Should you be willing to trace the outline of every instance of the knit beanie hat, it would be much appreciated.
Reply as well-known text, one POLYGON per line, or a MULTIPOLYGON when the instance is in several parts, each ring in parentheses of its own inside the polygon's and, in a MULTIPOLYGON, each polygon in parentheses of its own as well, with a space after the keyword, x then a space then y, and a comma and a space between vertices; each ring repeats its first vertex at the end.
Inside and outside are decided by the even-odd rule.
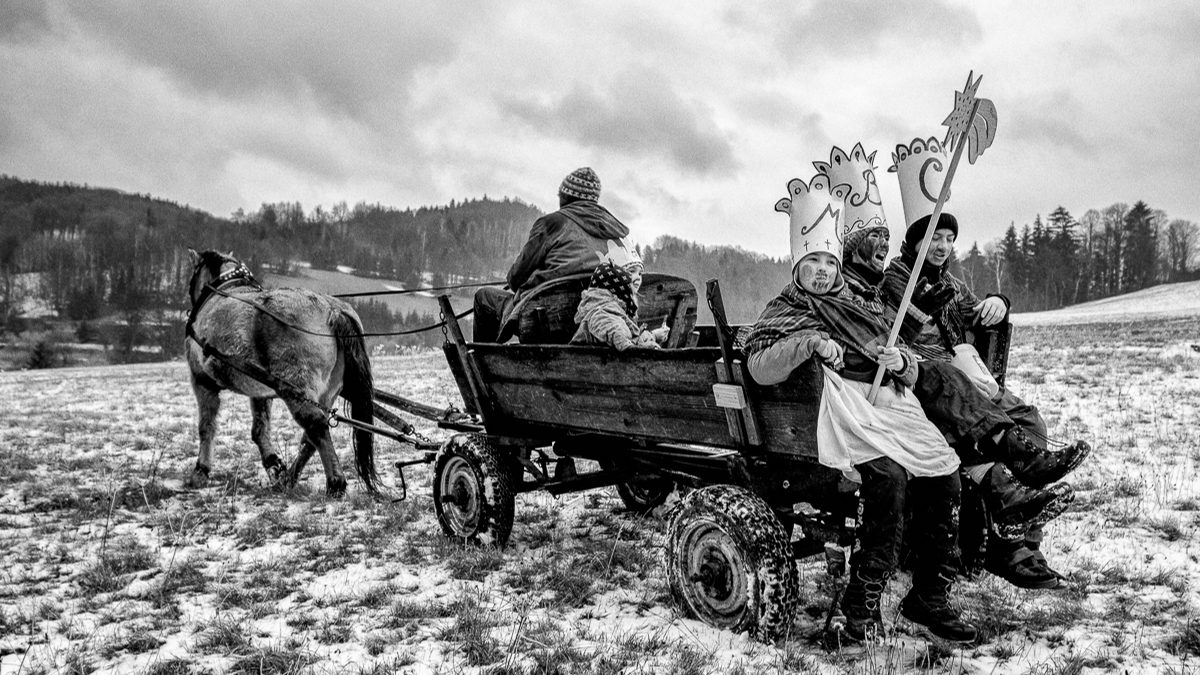
POLYGON ((876 226, 867 228, 853 230, 845 235, 843 246, 843 262, 849 262, 853 253, 869 233, 878 230, 888 231, 886 226, 876 226))
MULTIPOLYGON (((915 254, 919 248, 930 220, 931 215, 926 215, 913 222, 906 231, 904 243, 908 249, 915 254)), ((950 229, 957 238, 959 227, 956 218, 951 214, 943 212, 940 216, 936 229, 950 229)))
POLYGON ((622 267, 616 266, 610 261, 606 261, 595 269, 590 280, 590 287, 607 290, 623 302, 626 312, 631 319, 636 315, 637 307, 631 287, 632 277, 631 273, 622 267))
POLYGON ((601 189, 601 183, 596 173, 589 167, 582 167, 572 172, 565 177, 559 188, 559 194, 565 196, 594 202, 598 202, 601 189))

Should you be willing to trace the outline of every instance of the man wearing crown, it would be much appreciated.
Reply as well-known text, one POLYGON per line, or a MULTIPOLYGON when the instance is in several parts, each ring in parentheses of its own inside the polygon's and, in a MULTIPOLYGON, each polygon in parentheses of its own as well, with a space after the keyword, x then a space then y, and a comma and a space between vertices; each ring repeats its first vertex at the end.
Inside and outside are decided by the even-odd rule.
MULTIPOLYGON (((1046 424, 1037 410, 991 380, 983 383, 992 407, 1002 410, 1010 422, 972 443, 957 443, 967 477, 980 488, 993 521, 984 566, 989 571, 1023 588, 1053 588, 1061 576, 1048 566, 1040 550, 1043 519, 1021 526, 1020 522, 1006 522, 997 514, 1073 470, 1090 454, 1090 446, 1081 440, 1053 453, 1029 438, 1046 439, 1046 424)), ((971 325, 990 326, 1004 321, 1008 313, 1008 300, 996 294, 982 300, 948 270, 959 225, 953 214, 941 213, 926 259, 918 276, 917 289, 932 285, 952 288, 951 301, 937 310, 910 344, 934 371, 953 373, 954 352, 971 353, 961 346, 972 339, 971 325)), ((942 186, 944 168, 949 164, 945 148, 935 137, 897 146, 890 171, 898 174, 907 228, 900 255, 887 266, 882 286, 884 297, 894 311, 899 305, 942 186)), ((939 416, 928 396, 921 396, 932 419, 939 416)), ((1065 493, 1067 486, 1060 484, 1047 489, 1065 493)), ((952 403, 949 407, 948 416, 954 416, 952 403)))
MULTIPOLYGON (((978 478, 981 464, 996 470, 983 495, 972 489, 964 495, 968 513, 991 519, 994 529, 1000 532, 1041 532, 1041 526, 1063 512, 1074 498, 1069 486, 1061 484, 1039 489, 1062 478, 1073 467, 1071 455, 1053 455, 1040 450, 1024 448, 1020 454, 1002 447, 1001 440, 1016 424, 1005 411, 983 394, 966 374, 947 361, 919 360, 918 375, 913 391, 927 415, 959 453, 965 479, 978 478), (1003 463, 1012 461, 1018 470, 1030 469, 1027 480, 1037 479, 1037 488, 1010 480, 1003 463)), ((847 285, 859 296, 876 301, 883 299, 878 286, 883 278, 883 262, 887 252, 887 224, 874 175, 874 152, 868 155, 858 143, 849 154, 834 146, 828 162, 813 162, 817 170, 845 193, 845 212, 851 214, 846 228, 843 269, 847 285)), ((989 549, 988 570, 1021 588, 1050 588, 1058 585, 1059 575, 1038 562, 1021 541, 1021 552, 997 543, 989 549)), ((921 286, 923 296, 935 298, 925 303, 935 316, 955 295, 955 288, 945 281, 921 286)), ((945 164, 935 140, 899 153, 923 159, 922 172, 945 164)), ((964 546, 964 570, 974 575, 980 555, 975 546, 964 546)), ((934 317, 910 307, 910 315, 925 325, 934 317)), ((941 185, 925 185, 922 195, 938 193, 941 185)), ((887 319, 894 321, 894 304, 887 319)), ((975 544, 968 536, 966 544, 975 544)))
MULTIPOLYGON (((963 620, 948 600, 956 574, 955 564, 960 488, 957 457, 910 391, 917 375, 917 359, 904 347, 883 347, 889 328, 884 305, 856 295, 843 280, 841 265, 842 205, 846 192, 831 188, 827 175, 817 175, 807 184, 797 178, 789 183, 789 198, 780 201, 775 208, 790 215, 793 278, 751 328, 744 347, 751 376, 762 385, 783 382, 797 366, 816 355, 826 365, 818 428, 818 461, 861 483, 859 519, 850 581, 841 602, 847 636, 860 641, 883 635, 881 595, 898 566, 902 541, 907 537, 914 560, 913 582, 900 607, 900 614, 945 640, 971 642, 977 630, 963 620), (866 398, 877 365, 887 369, 887 385, 874 407, 866 398), (905 533, 906 512, 913 515, 905 533)), ((924 295, 914 302, 931 310, 924 295)))

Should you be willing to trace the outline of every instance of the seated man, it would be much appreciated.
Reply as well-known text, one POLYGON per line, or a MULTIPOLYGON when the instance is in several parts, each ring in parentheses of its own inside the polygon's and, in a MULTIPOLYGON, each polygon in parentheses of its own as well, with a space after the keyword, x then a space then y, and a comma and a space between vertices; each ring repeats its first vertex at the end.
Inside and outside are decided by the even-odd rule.
MULTIPOLYGON (((971 384, 951 363, 953 346, 968 340, 967 327, 975 323, 986 326, 1003 322, 1009 307, 1003 296, 993 295, 982 301, 961 281, 947 271, 959 224, 952 215, 942 213, 921 274, 917 289, 920 293, 928 283, 952 288, 952 298, 942 309, 937 310, 910 344, 925 360, 916 390, 928 415, 943 430, 959 450, 968 476, 981 487, 988 506, 1020 502, 1026 485, 1035 489, 1060 479, 1083 462, 1092 448, 1085 442, 1079 440, 1057 453, 1046 450, 1046 425, 1038 410, 1002 387, 990 401, 971 384), (983 437, 967 438, 962 434, 956 439, 952 430, 956 420, 961 427, 968 407, 998 422, 1006 417, 1007 423, 990 426, 983 437), (958 395, 957 402, 945 393, 950 389, 958 395)), ((1050 569, 1039 549, 1043 531, 1039 524, 1019 531, 994 518, 995 525, 1002 526, 990 536, 985 569, 1019 586, 1030 588, 1054 587, 1060 575, 1050 569)), ((884 273, 883 294, 893 310, 899 305, 930 216, 924 216, 909 227, 898 259, 893 260, 884 273)))
POLYGON ((532 226, 528 240, 507 274, 507 288, 482 288, 475 294, 473 339, 477 342, 493 342, 497 341, 516 304, 526 292, 547 281, 594 270, 602 261, 610 260, 620 267, 634 261, 633 251, 625 244, 629 229, 598 202, 601 188, 600 180, 592 169, 585 167, 574 171, 565 178, 559 188, 559 210, 541 217, 532 226))

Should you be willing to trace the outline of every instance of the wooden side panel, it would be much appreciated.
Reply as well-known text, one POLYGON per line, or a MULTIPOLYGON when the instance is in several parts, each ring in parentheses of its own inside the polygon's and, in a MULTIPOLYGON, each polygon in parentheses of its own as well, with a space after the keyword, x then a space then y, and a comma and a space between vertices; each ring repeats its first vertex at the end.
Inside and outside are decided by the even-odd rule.
MULTIPOLYGON (((486 422, 489 433, 514 436, 543 435, 547 429, 596 432, 657 441, 693 443, 722 447, 737 447, 729 433, 724 409, 716 405, 711 388, 716 381, 714 364, 720 353, 715 348, 619 352, 599 347, 471 344, 494 411, 486 422)), ((787 382, 773 387, 753 387, 767 451, 816 457, 815 430, 822 381, 820 371, 808 363, 787 382)))

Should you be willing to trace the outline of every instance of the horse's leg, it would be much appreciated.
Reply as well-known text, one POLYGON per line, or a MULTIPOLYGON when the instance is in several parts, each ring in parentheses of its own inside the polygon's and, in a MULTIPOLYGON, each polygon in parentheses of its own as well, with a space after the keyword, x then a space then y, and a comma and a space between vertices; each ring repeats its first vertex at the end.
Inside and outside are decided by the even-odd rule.
POLYGON ((302 436, 301 445, 296 458, 286 473, 285 484, 289 487, 294 487, 299 481, 300 475, 304 467, 316 450, 316 449, 306 433, 302 436))
POLYGON ((198 422, 199 450, 197 462, 188 481, 189 485, 196 487, 207 483, 212 463, 212 449, 217 427, 217 419, 220 407, 219 389, 213 384, 200 377, 193 377, 193 390, 198 406, 198 422))
POLYGON ((292 472, 293 478, 298 478, 300 469, 315 450, 319 454, 326 474, 327 491, 330 496, 341 496, 346 490, 347 482, 342 472, 329 432, 328 418, 318 406, 309 402, 287 401, 294 418, 304 431, 304 440, 292 472))
POLYGON ((262 465, 273 483, 279 483, 285 471, 284 465, 276 453, 271 437, 271 408, 272 400, 268 398, 251 398, 252 426, 251 433, 252 439, 259 448, 262 465))

